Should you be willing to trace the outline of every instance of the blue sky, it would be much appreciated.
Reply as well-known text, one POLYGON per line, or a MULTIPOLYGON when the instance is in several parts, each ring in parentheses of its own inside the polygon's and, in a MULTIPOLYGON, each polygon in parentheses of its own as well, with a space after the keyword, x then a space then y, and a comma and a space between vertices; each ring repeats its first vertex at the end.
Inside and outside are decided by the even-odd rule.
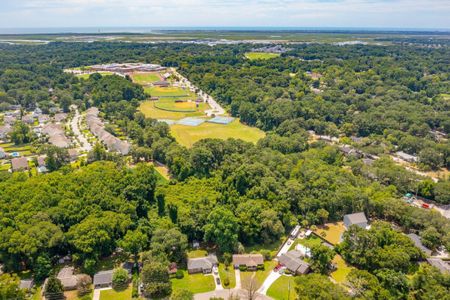
POLYGON ((158 26, 263 26, 336 27, 440 28, 450 29, 450 0, 330 0, 230 0, 226 1, 216 0, 0 0, 0 28, 27 27, 59 27, 158 26))

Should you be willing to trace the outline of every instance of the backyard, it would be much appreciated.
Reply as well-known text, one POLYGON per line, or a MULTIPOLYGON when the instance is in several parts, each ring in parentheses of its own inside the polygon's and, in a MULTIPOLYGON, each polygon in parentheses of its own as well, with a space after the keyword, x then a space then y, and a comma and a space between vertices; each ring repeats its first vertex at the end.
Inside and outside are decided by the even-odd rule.
POLYGON ((171 125, 171 133, 180 144, 187 147, 191 147, 196 142, 202 139, 213 138, 221 139, 225 140, 229 138, 241 139, 245 141, 255 143, 260 139, 264 137, 265 133, 259 129, 254 127, 250 127, 243 124, 238 120, 234 120, 233 122, 227 125, 208 123, 204 123, 198 126, 171 125))
POLYGON ((344 283, 346 280, 347 275, 349 274, 352 269, 353 268, 347 265, 347 264, 340 255, 336 255, 333 260, 333 263, 336 265, 337 269, 329 275, 337 282, 340 283, 344 283))
POLYGON ((344 227, 343 222, 339 222, 335 223, 328 223, 323 226, 321 226, 314 232, 318 235, 322 237, 326 240, 331 244, 335 245, 339 243, 340 241, 341 236, 345 230, 344 227))
POLYGON ((195 294, 198 293, 202 293, 215 290, 215 284, 213 275, 194 274, 190 274, 189 275, 187 271, 183 271, 184 277, 180 279, 175 278, 171 279, 172 283, 172 289, 177 290, 181 289, 188 290, 195 294))

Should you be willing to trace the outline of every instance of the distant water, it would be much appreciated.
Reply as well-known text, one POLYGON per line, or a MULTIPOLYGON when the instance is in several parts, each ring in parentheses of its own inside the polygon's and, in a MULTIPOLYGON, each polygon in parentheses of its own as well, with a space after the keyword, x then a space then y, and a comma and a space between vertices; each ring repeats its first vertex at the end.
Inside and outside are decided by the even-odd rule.
POLYGON ((307 32, 334 32, 338 31, 355 32, 432 32, 450 32, 450 29, 397 28, 366 28, 344 27, 60 27, 46 28, 0 28, 0 34, 66 34, 70 33, 75 34, 92 34, 125 33, 145 34, 152 33, 156 34, 160 32, 169 31, 259 31, 263 32, 267 31, 274 32, 292 31, 307 32))

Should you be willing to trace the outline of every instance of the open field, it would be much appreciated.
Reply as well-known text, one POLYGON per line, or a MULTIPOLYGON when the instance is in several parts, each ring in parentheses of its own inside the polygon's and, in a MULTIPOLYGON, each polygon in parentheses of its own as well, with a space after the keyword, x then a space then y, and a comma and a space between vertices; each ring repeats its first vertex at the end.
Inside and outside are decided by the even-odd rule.
POLYGON ((254 127, 250 127, 243 124, 238 120, 234 120, 233 122, 227 125, 208 123, 204 123, 195 127, 180 125, 171 125, 171 133, 182 146, 191 147, 196 142, 202 139, 211 138, 216 138, 225 140, 229 138, 241 139, 248 142, 256 143, 257 141, 265 136, 264 132, 254 127))
POLYGON ((134 73, 131 77, 133 81, 134 82, 141 85, 148 85, 154 83, 152 82, 160 81, 161 79, 160 75, 157 73, 134 73))
POLYGON ((318 235, 322 237, 330 243, 334 245, 338 244, 340 242, 340 238, 344 231, 345 231, 344 227, 343 222, 339 222, 335 223, 328 223, 323 226, 321 226, 314 232, 318 235), (322 234, 324 233, 325 235, 322 234))
POLYGON ((250 60, 263 60, 275 58, 280 56, 281 55, 277 53, 273 53, 255 52, 249 52, 245 54, 245 57, 250 60))
POLYGON ((191 97, 193 101, 194 100, 196 99, 196 95, 188 90, 185 90, 181 88, 177 87, 145 87, 144 90, 146 93, 153 97, 191 97))
POLYGON ((101 290, 100 293, 100 300, 113 300, 111 299, 118 300, 131 300, 132 296, 132 287, 130 284, 129 287, 126 289, 122 291, 117 291, 113 289, 107 290, 101 290))
POLYGON ((276 280, 270 287, 267 292, 267 295, 271 297, 276 300, 281 300, 296 299, 297 295, 295 291, 295 277, 291 276, 282 276, 276 280))
POLYGON ((184 275, 183 279, 177 279, 175 278, 171 279, 172 283, 172 289, 175 290, 183 289, 188 290, 195 294, 198 293, 202 293, 215 290, 215 286, 214 277, 211 275, 196 274, 188 275, 187 271, 183 271, 184 275))
POLYGON ((347 275, 349 274, 352 269, 353 268, 347 265, 347 264, 340 255, 336 255, 333 259, 333 263, 337 266, 337 269, 329 275, 337 282, 340 283, 344 283, 346 280, 347 275))
POLYGON ((185 113, 203 112, 209 108, 208 104, 203 102, 199 103, 198 108, 195 101, 191 100, 181 100, 182 99, 177 100, 170 98, 162 98, 157 101, 153 101, 153 104, 156 109, 170 111, 185 113), (184 101, 180 103, 179 101, 184 101))
POLYGON ((200 104, 199 110, 195 112, 180 112, 158 109, 154 104, 155 101, 145 101, 140 104, 139 110, 148 118, 159 119, 164 119, 177 120, 182 119, 188 117, 199 117, 204 115, 204 110, 209 109, 209 106, 205 103, 200 104))

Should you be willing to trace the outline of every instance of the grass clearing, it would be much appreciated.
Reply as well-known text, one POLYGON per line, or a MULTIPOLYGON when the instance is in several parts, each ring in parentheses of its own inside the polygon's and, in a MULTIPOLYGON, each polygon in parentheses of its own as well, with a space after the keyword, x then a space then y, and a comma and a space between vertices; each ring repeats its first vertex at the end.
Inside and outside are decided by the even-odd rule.
POLYGON ((243 124, 238 120, 234 120, 233 122, 227 125, 208 123, 204 123, 198 126, 171 125, 171 133, 180 144, 187 147, 191 147, 196 142, 202 139, 211 138, 216 138, 224 140, 230 138, 241 139, 245 141, 255 143, 260 139, 264 137, 265 133, 259 129, 254 127, 250 127, 243 124))
POLYGON ((345 282, 347 276, 353 268, 354 267, 349 266, 340 255, 336 255, 333 259, 333 263, 337 266, 337 269, 329 275, 337 282, 341 284, 345 282))
MULTIPOLYGON (((89 79, 90 75, 93 75, 91 74, 79 74, 75 76, 78 77, 78 78, 86 80, 89 79)), ((95 72, 103 76, 110 76, 114 74, 114 73, 106 71, 98 71, 100 72, 95 72)))
POLYGON ((215 289, 215 284, 213 275, 194 274, 190 274, 189 275, 187 271, 183 271, 184 275, 183 279, 177 279, 175 278, 171 279, 172 283, 172 290, 179 290, 181 289, 188 290, 195 294, 198 293, 202 293, 212 291, 215 289))
POLYGON ((113 289, 105 290, 101 290, 100 293, 100 300, 131 300, 132 298, 132 287, 130 284, 129 287, 126 289, 122 291, 117 291, 113 289))
POLYGON ((219 274, 221 281, 222 286, 225 288, 235 288, 236 284, 235 271, 231 265, 226 270, 224 264, 219 264, 219 274), (228 286, 226 286, 224 285, 224 281, 227 277, 230 283, 228 286))
POLYGON ((282 276, 276 280, 270 287, 267 292, 267 295, 272 298, 276 300, 281 300, 296 299, 297 295, 295 291, 295 277, 291 276, 282 276))
POLYGON ((269 250, 271 254, 272 257, 274 257, 283 243, 283 241, 287 238, 284 236, 280 238, 280 240, 270 244, 261 244, 257 245, 249 246, 246 247, 246 251, 250 253, 261 253, 261 251, 265 250, 269 250))
POLYGON ((321 226, 314 232, 318 235, 322 237, 330 243, 334 245, 338 244, 340 241, 341 235, 344 233, 345 229, 343 223, 344 222, 339 222, 335 223, 328 223, 323 226, 321 226))
POLYGON ((131 75, 131 77, 134 83, 142 85, 148 85, 158 81, 162 80, 162 79, 159 73, 147 73, 141 72, 143 73, 138 72, 140 73, 135 73, 131 75))
POLYGON ((276 53, 255 52, 247 52, 245 55, 246 58, 250 60, 264 60, 276 58, 280 56, 280 54, 276 53))
POLYGON ((88 294, 85 295, 81 297, 78 296, 78 291, 76 290, 72 291, 66 291, 64 292, 65 300, 88 300, 92 299, 93 295, 93 291, 92 291, 88 294))
POLYGON ((205 250, 200 249, 196 250, 193 250, 188 252, 187 254, 188 258, 199 258, 204 257, 208 255, 208 252, 205 250))

